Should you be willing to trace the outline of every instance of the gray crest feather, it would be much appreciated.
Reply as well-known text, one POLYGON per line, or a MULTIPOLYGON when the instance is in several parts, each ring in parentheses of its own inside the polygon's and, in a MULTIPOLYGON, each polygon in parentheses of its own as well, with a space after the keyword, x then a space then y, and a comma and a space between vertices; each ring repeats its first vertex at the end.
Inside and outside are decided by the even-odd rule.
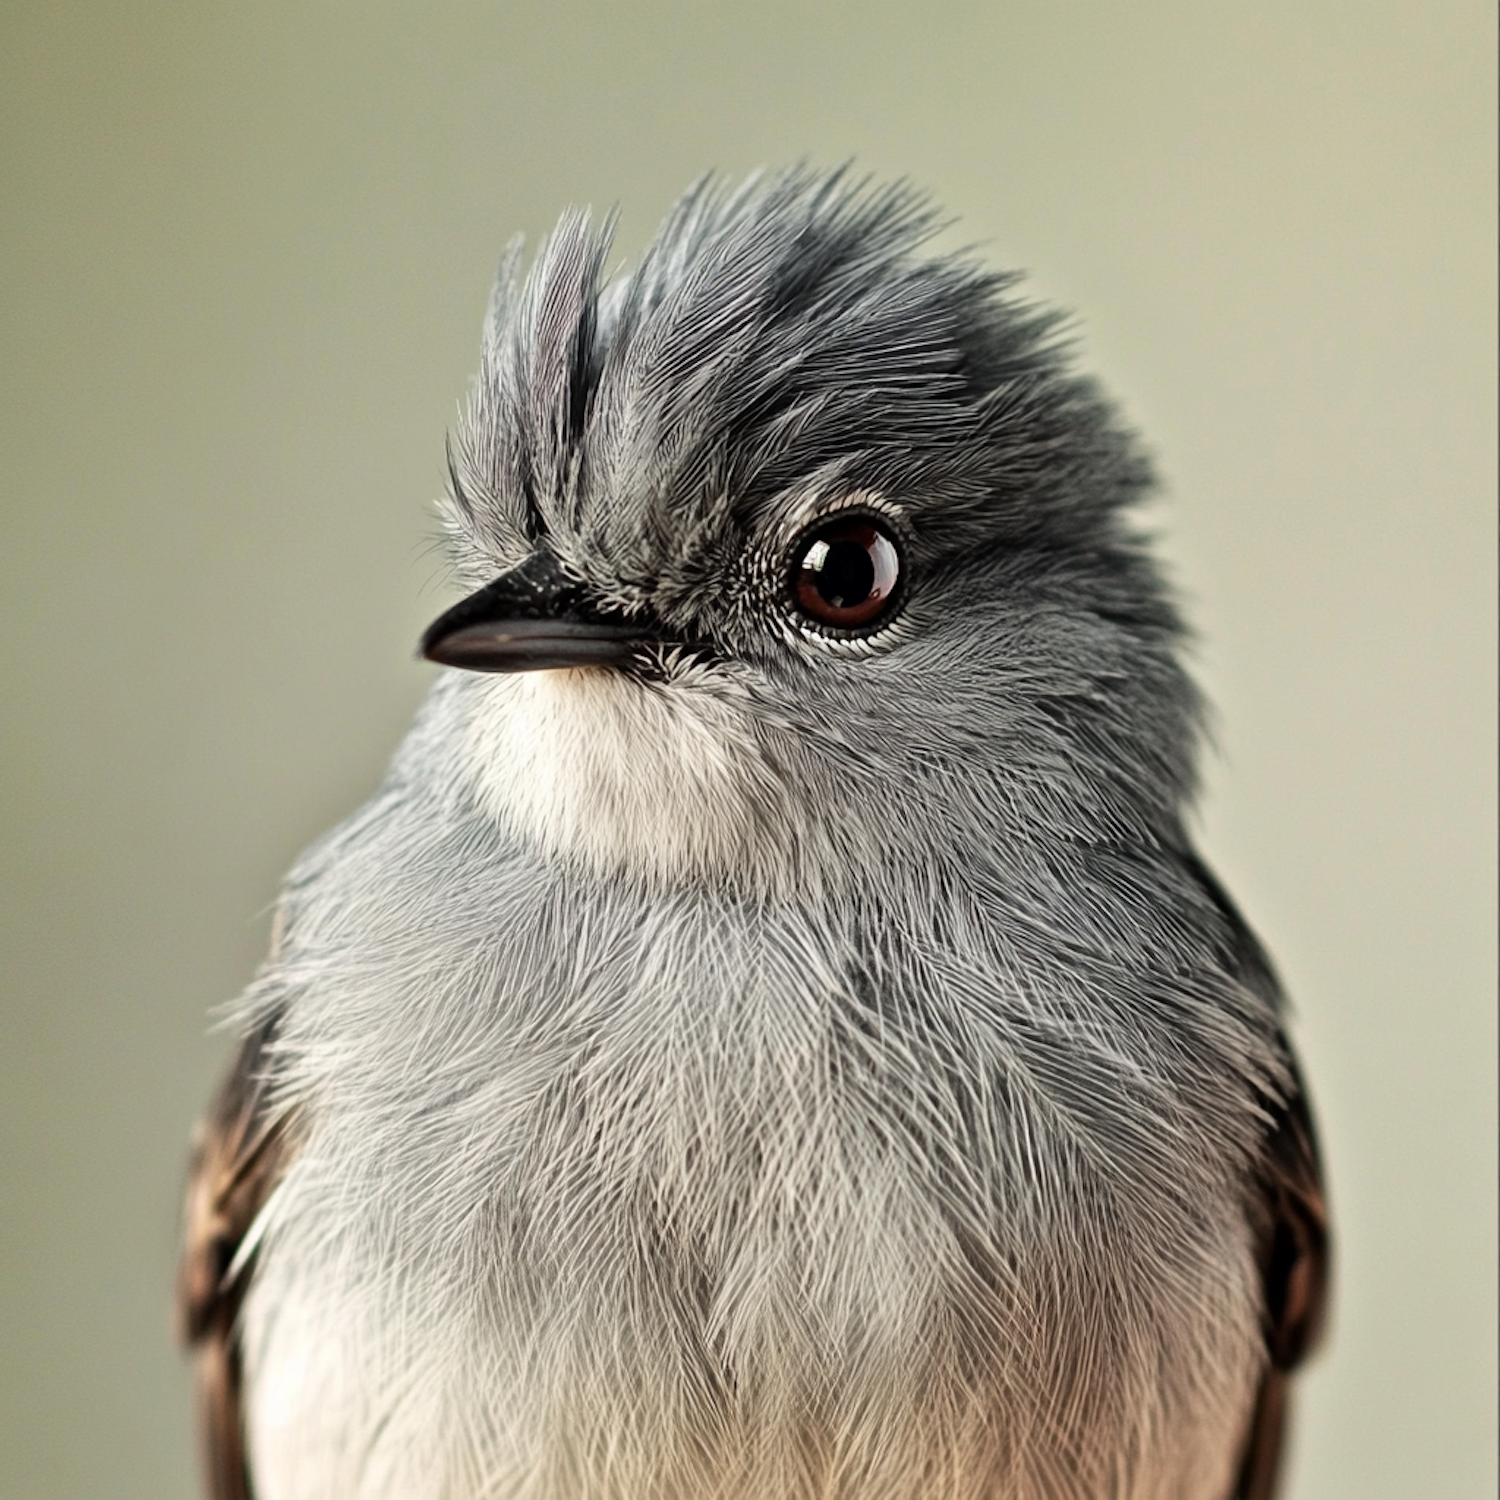
POLYGON ((852 484, 878 490, 921 488, 958 547, 987 532, 1034 530, 1059 511, 1069 527, 1102 526, 1150 482, 1145 463, 1091 384, 1068 371, 1057 315, 1007 295, 1017 279, 962 256, 923 253, 941 222, 926 198, 905 184, 878 187, 842 171, 820 175, 802 167, 731 190, 709 177, 683 197, 635 269, 600 287, 613 221, 596 227, 577 211, 564 216, 522 281, 516 249, 506 256, 486 329, 481 368, 457 442, 466 509, 452 519, 463 563, 483 574, 541 527, 580 528, 644 572, 665 538, 680 549, 683 525, 711 524, 719 510, 752 511, 770 496, 837 463, 852 484))

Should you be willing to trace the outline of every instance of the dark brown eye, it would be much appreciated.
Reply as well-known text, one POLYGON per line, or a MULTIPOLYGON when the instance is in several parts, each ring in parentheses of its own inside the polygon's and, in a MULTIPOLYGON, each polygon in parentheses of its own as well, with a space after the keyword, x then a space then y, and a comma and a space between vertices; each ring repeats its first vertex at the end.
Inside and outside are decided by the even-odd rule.
POLYGON ((889 607, 899 578, 900 558, 893 540, 884 528, 865 515, 831 519, 813 528, 798 544, 791 591, 799 610, 821 624, 846 629, 859 629, 875 623, 889 607))

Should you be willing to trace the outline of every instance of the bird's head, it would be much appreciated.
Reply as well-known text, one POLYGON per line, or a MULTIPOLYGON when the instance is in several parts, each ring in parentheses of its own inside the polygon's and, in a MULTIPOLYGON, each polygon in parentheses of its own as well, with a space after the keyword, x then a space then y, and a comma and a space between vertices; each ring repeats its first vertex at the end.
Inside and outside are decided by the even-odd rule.
POLYGON ((678 203, 637 268, 604 284, 609 227, 566 215, 524 278, 514 248, 499 276, 469 407, 452 446, 446 518, 460 578, 475 590, 429 628, 422 649, 432 660, 467 670, 463 755, 482 805, 555 853, 662 881, 709 881, 772 891, 867 877, 912 858, 927 865, 1049 839, 1157 838, 1172 829, 1191 780, 1196 700, 1176 658, 1179 621, 1128 514, 1150 482, 1146 463, 1093 384, 1070 371, 1055 317, 1015 297, 1012 276, 925 249, 937 225, 931 207, 914 191, 798 169, 730 191, 708 180, 678 203))

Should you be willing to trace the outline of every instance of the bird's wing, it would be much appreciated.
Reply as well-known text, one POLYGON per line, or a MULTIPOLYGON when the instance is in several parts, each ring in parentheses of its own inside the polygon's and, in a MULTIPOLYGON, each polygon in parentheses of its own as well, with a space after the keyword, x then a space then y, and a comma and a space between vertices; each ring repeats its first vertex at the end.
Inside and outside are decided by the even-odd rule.
POLYGON ((1327 1209, 1310 1113, 1299 1081, 1294 1075, 1294 1089, 1268 1142, 1259 1187, 1264 1208, 1261 1230, 1260 1261, 1263 1290, 1263 1319, 1269 1362, 1257 1396, 1234 1500, 1272 1500, 1276 1490, 1290 1375, 1316 1344, 1325 1318, 1329 1275, 1329 1237, 1327 1209))
MULTIPOLYGON (((1259 1262, 1263 1292, 1262 1315, 1268 1362, 1251 1418, 1232 1500, 1272 1500, 1276 1492, 1291 1374, 1316 1345, 1326 1317, 1330 1271, 1329 1219, 1316 1137, 1306 1092, 1290 1046, 1282 1039, 1289 1086, 1272 1107, 1272 1119, 1255 1184, 1252 1211, 1259 1236, 1259 1262)), ((1227 894, 1201 860, 1189 854, 1188 867, 1225 920, 1231 951, 1226 957, 1237 977, 1279 1009, 1282 1005, 1280 988, 1267 954, 1227 894)))
POLYGON ((176 1288, 180 1336, 195 1352, 200 1433, 208 1494, 215 1500, 252 1500, 253 1492, 244 1447, 241 1394, 242 1371, 237 1319, 255 1256, 245 1248, 246 1235, 283 1173, 294 1150, 291 1115, 275 1112, 268 1097, 267 1066, 276 1024, 273 1018, 244 1039, 215 1100, 195 1132, 186 1198, 184 1241, 176 1288))

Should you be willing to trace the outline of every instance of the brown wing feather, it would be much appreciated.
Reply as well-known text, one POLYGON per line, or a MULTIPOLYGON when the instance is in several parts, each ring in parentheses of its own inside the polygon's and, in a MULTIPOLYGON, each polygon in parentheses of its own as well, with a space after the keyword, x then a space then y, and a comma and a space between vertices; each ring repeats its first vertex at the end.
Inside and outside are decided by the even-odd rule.
POLYGON ((1314 1132, 1300 1080, 1294 1079, 1295 1091, 1268 1143, 1261 1186, 1265 1208, 1260 1258, 1264 1297, 1264 1322, 1269 1362, 1251 1420, 1234 1500, 1271 1500, 1276 1492, 1286 1419, 1289 1374, 1317 1345, 1326 1317, 1330 1262, 1328 1217, 1314 1132))
POLYGON ((244 1237, 283 1173, 292 1151, 290 1116, 272 1114, 267 1097, 266 1068, 276 1023, 268 1021, 244 1041, 213 1104, 195 1132, 186 1199, 184 1243, 178 1276, 177 1301, 180 1336, 194 1350, 200 1433, 207 1493, 215 1500, 252 1500, 253 1491, 244 1450, 241 1402, 241 1358, 236 1325, 251 1266, 236 1263, 244 1237))
MULTIPOLYGON (((1232 1500, 1274 1500, 1287 1419, 1290 1374, 1316 1346, 1326 1318, 1330 1272, 1329 1220, 1316 1137, 1306 1093, 1289 1045, 1283 1044, 1290 1075, 1286 1096, 1277 1103, 1255 1188, 1254 1216, 1259 1235, 1264 1327, 1268 1362, 1248 1428, 1232 1500)), ((1244 983, 1278 1008, 1282 1007, 1281 989, 1269 957, 1221 885, 1198 857, 1188 851, 1185 865, 1226 921, 1226 964, 1244 983)))

